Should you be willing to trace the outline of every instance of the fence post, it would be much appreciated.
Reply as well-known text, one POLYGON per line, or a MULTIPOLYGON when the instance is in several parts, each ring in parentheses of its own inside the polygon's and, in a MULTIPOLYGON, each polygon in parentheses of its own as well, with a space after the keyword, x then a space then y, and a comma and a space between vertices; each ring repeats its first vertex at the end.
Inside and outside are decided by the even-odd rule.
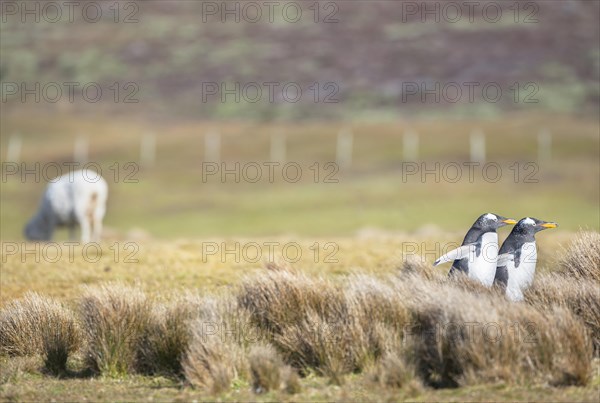
POLYGON ((156 135, 153 133, 145 133, 142 137, 140 145, 140 159, 141 165, 149 167, 154 165, 156 161, 156 135))
POLYGON ((485 135, 481 130, 477 129, 472 132, 470 138, 470 158, 472 162, 477 162, 484 163, 486 160, 486 146, 485 135))
POLYGON ((546 129, 542 129, 538 134, 538 162, 547 162, 551 160, 552 136, 550 132, 546 129))
POLYGON ((337 163, 340 168, 350 168, 352 164, 353 138, 352 130, 344 129, 338 133, 337 139, 336 158, 337 163))
POLYGON ((406 162, 413 162, 418 160, 419 141, 419 137, 418 133, 412 130, 405 130, 403 137, 403 160, 406 162))
POLYGON ((205 156, 204 160, 207 162, 220 162, 221 154, 221 134, 217 131, 210 131, 205 134, 205 156))
POLYGON ((13 162, 17 163, 20 162, 22 145, 22 140, 20 135, 17 133, 10 136, 7 148, 6 161, 9 162, 13 162))
POLYGON ((270 150, 270 154, 271 162, 285 162, 286 158, 286 135, 281 132, 275 132, 271 134, 270 150))
POLYGON ((75 139, 74 150, 74 160, 79 163, 84 164, 88 162, 88 150, 89 146, 87 137, 83 136, 84 135, 80 135, 75 139))

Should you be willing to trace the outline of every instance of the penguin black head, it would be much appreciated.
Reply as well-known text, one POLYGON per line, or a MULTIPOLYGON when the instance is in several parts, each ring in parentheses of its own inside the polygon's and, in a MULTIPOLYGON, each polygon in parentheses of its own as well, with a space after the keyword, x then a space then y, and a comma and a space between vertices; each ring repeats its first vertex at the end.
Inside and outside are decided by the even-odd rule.
POLYGON ((487 213, 482 215, 478 218, 473 226, 486 232, 490 231, 494 231, 499 228, 506 225, 511 224, 511 225, 516 223, 516 220, 491 213, 487 213))
POLYGON ((533 218, 527 217, 520 220, 515 226, 514 231, 525 234, 532 235, 538 232, 546 229, 558 227, 558 224, 554 222, 547 222, 533 218))

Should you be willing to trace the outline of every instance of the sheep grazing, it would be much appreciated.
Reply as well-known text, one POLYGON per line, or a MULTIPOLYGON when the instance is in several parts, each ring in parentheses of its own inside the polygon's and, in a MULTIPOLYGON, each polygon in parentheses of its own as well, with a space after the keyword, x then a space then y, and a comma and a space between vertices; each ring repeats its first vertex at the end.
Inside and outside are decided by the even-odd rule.
POLYGON ((63 175, 53 180, 47 187, 37 214, 26 225, 24 233, 27 240, 46 241, 51 240, 55 228, 64 226, 70 229, 70 238, 74 239, 76 224, 81 227, 81 242, 99 241, 102 230, 102 222, 106 209, 106 202, 108 194, 108 187, 106 182, 97 172, 90 170, 76 170, 63 175))

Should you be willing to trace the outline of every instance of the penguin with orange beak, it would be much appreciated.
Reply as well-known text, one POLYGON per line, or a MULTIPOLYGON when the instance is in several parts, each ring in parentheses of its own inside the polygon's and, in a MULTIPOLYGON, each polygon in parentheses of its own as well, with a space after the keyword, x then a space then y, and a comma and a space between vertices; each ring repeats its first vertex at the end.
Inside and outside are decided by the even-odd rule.
POLYGON ((516 220, 489 213, 480 216, 471 227, 464 238, 462 246, 451 251, 443 255, 435 261, 434 266, 452 261, 453 263, 448 276, 452 276, 462 273, 488 287, 492 286, 497 267, 498 247, 498 238, 497 229, 510 224, 515 224, 516 220))
POLYGON ((498 254, 497 268, 494 280, 494 284, 499 286, 509 299, 513 301, 519 301, 523 300, 523 294, 525 290, 531 286, 535 273, 537 258, 537 250, 535 238, 536 233, 549 228, 555 228, 559 225, 553 222, 547 222, 533 218, 527 217, 520 220, 514 227, 511 232, 502 245, 498 254))

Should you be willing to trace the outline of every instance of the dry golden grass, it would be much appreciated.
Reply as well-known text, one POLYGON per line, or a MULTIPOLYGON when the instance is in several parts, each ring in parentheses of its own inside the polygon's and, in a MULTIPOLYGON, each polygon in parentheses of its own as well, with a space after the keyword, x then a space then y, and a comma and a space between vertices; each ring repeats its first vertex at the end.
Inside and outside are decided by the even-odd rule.
POLYGON ((397 388, 405 388, 410 395, 415 396, 424 389, 422 383, 416 375, 415 369, 409 364, 405 358, 396 353, 386 353, 379 362, 372 374, 373 381, 377 383, 380 387, 397 388))
POLYGON ((600 232, 585 231, 580 233, 570 244, 566 252, 559 263, 560 268, 562 273, 569 277, 572 277, 579 280, 586 280, 600 286, 600 232))
POLYGON ((57 301, 33 294, 7 304, 0 313, 0 345, 10 373, 5 380, 26 377, 27 369, 8 356, 17 354, 42 355, 46 368, 58 373, 65 370, 66 359, 80 346, 77 330, 83 329, 82 367, 113 377, 134 376, 138 373, 177 380, 214 399, 243 387, 268 400, 282 400, 291 393, 303 393, 307 384, 324 377, 330 383, 346 388, 362 375, 369 390, 401 391, 403 398, 413 398, 428 393, 428 388, 471 387, 482 384, 575 386, 587 389, 592 374, 593 344, 597 349, 600 317, 600 295, 593 279, 562 274, 539 273, 524 303, 512 303, 493 289, 486 289, 462 277, 449 279, 444 271, 435 271, 429 264, 405 258, 401 270, 396 263, 376 274, 358 269, 338 277, 310 274, 292 266, 271 264, 259 273, 246 276, 239 285, 200 297, 197 293, 146 294, 141 288, 112 283, 85 287, 76 302, 80 313, 77 317, 57 301))
POLYGON ((298 393, 301 389, 298 373, 290 366, 285 364, 279 354, 272 345, 268 344, 260 345, 261 344, 251 347, 249 354, 249 361, 252 379, 252 388, 255 393, 260 394, 271 391, 281 390, 290 394, 298 393))
POLYGON ((592 357, 591 344, 583 324, 568 310, 550 308, 542 312, 524 304, 510 302, 499 295, 466 291, 450 283, 440 284, 412 280, 398 284, 399 289, 411 294, 408 303, 414 319, 414 327, 410 332, 408 351, 419 375, 425 383, 434 387, 452 387, 499 381, 510 383, 529 382, 550 382, 563 385, 573 384, 585 385, 589 377, 592 357))
POLYGON ((125 286, 121 284, 108 284, 101 286, 85 287, 79 302, 79 306, 83 329, 87 338, 85 358, 92 369, 108 376, 118 376, 132 371, 136 365, 136 352, 144 334, 150 322, 151 304, 144 292, 137 288, 125 286))
MULTIPOLYGON (((101 244, 102 254, 97 262, 91 261, 95 256, 85 259, 81 246, 75 247, 71 262, 65 245, 59 242, 63 252, 58 262, 44 261, 44 253, 23 255, 25 249, 34 249, 34 244, 18 244, 19 251, 12 255, 3 255, 2 280, 1 306, 14 299, 22 297, 27 291, 34 291, 52 297, 73 301, 79 297, 81 284, 98 285, 110 282, 122 282, 129 285, 140 284, 148 293, 183 292, 200 288, 204 291, 210 291, 241 283, 245 275, 260 274, 268 262, 269 251, 266 246, 262 252, 263 259, 257 262, 236 261, 234 256, 222 257, 221 253, 203 257, 202 250, 206 242, 224 243, 224 247, 233 250, 236 242, 242 245, 253 242, 263 245, 270 242, 278 242, 280 246, 290 242, 297 242, 303 252, 299 262, 286 264, 309 275, 320 275, 334 281, 340 276, 349 274, 356 270, 378 276, 396 272, 407 258, 407 245, 426 255, 414 259, 418 267, 434 276, 444 277, 450 267, 431 267, 430 263, 435 260, 444 245, 453 244, 465 234, 459 232, 453 233, 441 232, 430 235, 415 235, 403 232, 380 232, 367 236, 328 239, 287 237, 218 239, 162 241, 155 240, 137 241, 138 252, 132 256, 137 262, 130 262, 125 259, 132 250, 125 250, 123 241, 116 243, 119 255, 115 254, 115 245, 111 242, 101 244), (330 257, 338 262, 325 262, 323 246, 332 241, 339 249, 330 257), (316 260, 314 248, 315 243, 320 244, 320 254, 316 260)), ((538 241, 540 252, 539 271, 543 272, 552 260, 554 251, 571 239, 574 233, 550 232, 538 241)), ((280 261, 284 251, 279 247, 274 250, 274 258, 280 261)))
POLYGON ((284 366, 283 361, 279 355, 271 345, 258 345, 251 348, 249 355, 249 360, 252 379, 252 386, 254 391, 259 394, 273 390, 277 390, 281 384, 281 368, 284 366))
POLYGON ((311 369, 329 377, 335 383, 342 383, 344 374, 361 371, 380 356, 408 320, 408 313, 393 290, 377 279, 366 275, 353 275, 343 282, 335 284, 321 277, 311 278, 301 273, 280 270, 268 272, 243 283, 238 299, 241 305, 250 312, 253 323, 267 333, 267 337, 282 354, 285 360, 305 373, 311 369))
POLYGON ((244 333, 246 321, 243 316, 231 311, 230 308, 236 309, 235 302, 227 297, 225 301, 207 300, 203 302, 207 305, 200 317, 191 324, 191 339, 188 347, 183 357, 182 365, 186 380, 193 386, 207 389, 216 394, 230 388, 233 380, 239 378, 247 378, 249 373, 249 367, 246 348, 248 334, 244 333))
POLYGON ((533 286, 525 294, 526 301, 541 310, 546 310, 554 306, 568 309, 584 323, 593 342, 596 354, 600 353, 600 232, 580 232, 571 243, 559 262, 559 270, 555 273, 543 273, 536 276, 533 286))
POLYGON ((181 361, 189 345, 191 337, 190 322, 201 314, 201 299, 197 296, 189 293, 179 296, 174 296, 172 300, 164 303, 156 303, 152 308, 148 325, 143 329, 141 339, 137 346, 136 357, 136 370, 142 373, 149 374, 175 375, 179 376, 182 372, 181 361))
POLYGON ((28 293, 23 298, 12 302, 0 311, 0 350, 3 354, 12 355, 32 355, 41 354, 44 358, 44 368, 55 375, 65 372, 68 357, 80 347, 82 338, 79 326, 72 313, 60 303, 50 298, 44 297, 34 293, 28 293))
POLYGON ((584 323, 593 342, 596 353, 600 353, 600 288, 598 284, 593 281, 587 280, 578 280, 559 274, 552 273, 548 274, 542 274, 537 276, 532 287, 525 294, 525 301, 540 310, 547 310, 554 306, 565 308, 572 312, 576 316, 584 323))

